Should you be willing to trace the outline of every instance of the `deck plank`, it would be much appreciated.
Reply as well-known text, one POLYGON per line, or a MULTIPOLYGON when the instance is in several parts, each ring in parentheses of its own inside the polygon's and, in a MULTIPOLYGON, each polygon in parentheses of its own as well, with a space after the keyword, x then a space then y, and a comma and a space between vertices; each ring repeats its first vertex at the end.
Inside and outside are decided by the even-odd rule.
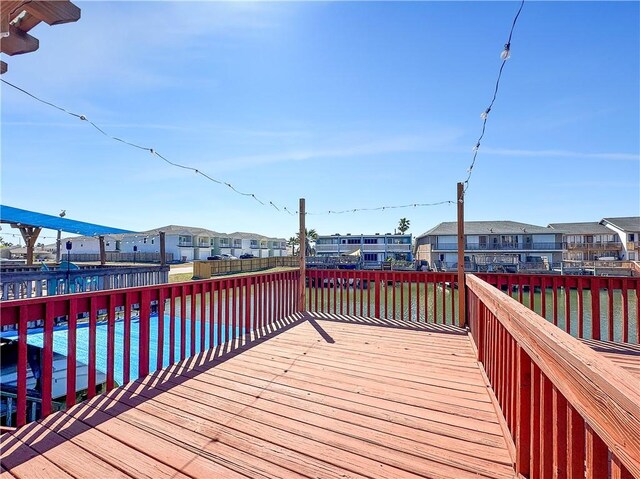
POLYGON ((620 343, 607 341, 589 340, 583 340, 583 342, 612 361, 617 365, 631 374, 636 378, 640 380, 640 344, 620 343))
POLYGON ((17 478, 30 469, 56 471, 79 477, 115 476, 148 477, 293 477, 398 478, 425 477, 458 479, 473 478, 514 478, 512 459, 468 337, 463 329, 318 314, 259 341, 235 348, 230 354, 216 355, 209 351, 52 416, 15 433, 2 435, 3 468, 17 478), (4 461, 5 447, 11 452, 9 462, 4 461), (98 448, 93 458, 86 455, 98 448))

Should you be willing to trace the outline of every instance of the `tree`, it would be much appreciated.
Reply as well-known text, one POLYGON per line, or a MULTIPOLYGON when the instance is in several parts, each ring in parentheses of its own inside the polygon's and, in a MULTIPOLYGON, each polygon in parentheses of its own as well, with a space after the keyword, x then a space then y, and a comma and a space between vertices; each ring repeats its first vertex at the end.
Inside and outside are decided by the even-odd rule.
POLYGON ((291 247, 292 249, 292 255, 295 255, 295 246, 299 244, 299 241, 297 237, 290 237, 287 242, 287 245, 291 247))
POLYGON ((401 234, 404 234, 410 227, 410 220, 409 220, 405 218, 401 218, 399 221, 398 230, 401 234))
MULTIPOLYGON (((305 234, 306 238, 305 245, 305 255, 308 256, 311 254, 311 247, 310 243, 317 241, 318 235, 315 229, 307 230, 305 227, 305 234)), ((296 235, 297 244, 300 244, 299 238, 300 234, 299 235, 299 231, 296 235)))

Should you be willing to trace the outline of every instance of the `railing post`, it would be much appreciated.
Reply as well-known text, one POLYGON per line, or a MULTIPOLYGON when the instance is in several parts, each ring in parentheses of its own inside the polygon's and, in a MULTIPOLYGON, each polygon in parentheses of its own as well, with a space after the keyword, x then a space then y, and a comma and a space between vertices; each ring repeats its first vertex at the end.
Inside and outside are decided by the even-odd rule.
POLYGON ((300 198, 299 203, 299 228, 300 226, 299 235, 299 272, 298 287, 297 310, 299 312, 306 312, 306 265, 305 261, 306 255, 306 249, 305 202, 305 198, 300 198))
MULTIPOLYGON (((466 312, 465 272, 464 251, 465 244, 464 225, 464 183, 457 183, 457 235, 458 241, 457 245, 458 267, 457 271, 458 283, 458 312, 459 314, 458 323, 461 328, 467 323, 466 312)), ((452 287, 452 296, 455 290, 452 287)), ((452 316, 452 323, 454 319, 452 316)))
POLYGON ((374 274, 374 318, 380 318, 380 310, 381 310, 380 306, 381 296, 380 277, 380 273, 376 272, 374 274))
POLYGON ((530 471, 531 419, 531 360, 524 350, 519 346, 517 346, 517 374, 516 411, 516 432, 515 436, 516 454, 516 472, 528 478, 530 471))

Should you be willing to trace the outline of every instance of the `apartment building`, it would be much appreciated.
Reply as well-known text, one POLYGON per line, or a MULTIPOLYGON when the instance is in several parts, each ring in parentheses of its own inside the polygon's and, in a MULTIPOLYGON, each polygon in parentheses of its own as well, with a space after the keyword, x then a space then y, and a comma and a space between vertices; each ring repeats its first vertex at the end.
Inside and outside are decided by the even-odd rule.
POLYGON ((349 255, 360 256, 364 263, 381 263, 390 259, 402 261, 412 261, 412 234, 392 234, 388 233, 383 235, 379 234, 368 235, 338 234, 327 236, 318 236, 315 247, 316 256, 338 256, 349 255))
POLYGON ((577 223, 555 223, 547 225, 552 229, 562 231, 563 256, 563 260, 572 261, 615 260, 623 259, 624 251, 622 242, 618 233, 598 222, 579 222, 577 223))
MULTIPOLYGON (((286 239, 282 238, 272 238, 257 234, 236 232, 231 234, 222 233, 202 228, 172 225, 136 233, 111 235, 105 236, 105 248, 106 252, 137 253, 160 253, 159 234, 162 230, 165 234, 165 252, 173 256, 174 260, 184 261, 205 260, 210 256, 224 253, 236 256, 246 253, 250 253, 257 257, 285 256, 287 251, 286 239)), ((97 237, 90 237, 82 236, 67 239, 72 242, 72 255, 93 254, 99 254, 99 242, 97 237)))
MULTIPOLYGON (((493 271, 501 269, 511 270, 518 269, 543 269, 562 260, 563 245, 562 240, 562 232, 551 228, 511 221, 465 221, 465 268, 470 270, 493 271)), ((440 269, 450 269, 457 266, 457 222, 443 222, 416 238, 415 253, 416 259, 428 261, 432 265, 440 269)))
POLYGON ((599 223, 607 228, 615 232, 620 238, 622 247, 620 260, 640 261, 640 217, 616 217, 614 218, 603 218, 599 223))

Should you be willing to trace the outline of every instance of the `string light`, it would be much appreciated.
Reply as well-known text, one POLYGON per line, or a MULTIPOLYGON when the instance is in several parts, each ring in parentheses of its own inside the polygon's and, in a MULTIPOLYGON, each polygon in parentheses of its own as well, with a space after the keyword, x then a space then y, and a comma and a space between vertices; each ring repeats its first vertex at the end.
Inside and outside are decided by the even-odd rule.
POLYGON ((319 215, 340 214, 352 213, 370 211, 383 211, 389 209, 418 208, 416 207, 428 207, 444 205, 449 204, 455 204, 454 201, 449 200, 447 201, 443 201, 432 203, 415 203, 403 205, 391 205, 367 208, 359 208, 342 210, 338 211, 334 210, 330 210, 323 212, 306 212, 305 215, 311 215, 315 216, 319 215))
POLYGON ((510 57, 511 56, 510 51, 510 43, 506 43, 504 49, 501 53, 500 58, 504 61, 508 60, 510 57))
POLYGON ((525 0, 521 0, 519 8, 513 20, 508 39, 500 56, 502 62, 498 74, 495 85, 493 96, 489 105, 480 115, 482 122, 482 128, 481 133, 475 145, 472 150, 473 156, 470 166, 467 169, 467 177, 464 183, 463 195, 467 191, 480 147, 486 131, 486 125, 491 111, 496 100, 503 71, 506 61, 511 57, 511 41, 516 24, 525 2, 525 0))
MULTIPOLYGON (((46 101, 31 93, 1 78, 0 81, 21 92, 42 103, 52 107, 88 123, 99 132, 108 138, 134 148, 147 151, 151 154, 159 158, 168 164, 175 167, 192 171, 196 174, 201 176, 217 184, 225 185, 234 192, 240 195, 252 198, 262 205, 266 205, 253 193, 245 192, 238 189, 229 183, 216 179, 209 175, 194 167, 174 162, 162 155, 154 148, 145 146, 130 142, 121 138, 113 136, 109 134, 95 123, 87 118, 86 115, 74 113, 53 103, 46 101)), ((273 202, 269 202, 274 206, 273 202)))

